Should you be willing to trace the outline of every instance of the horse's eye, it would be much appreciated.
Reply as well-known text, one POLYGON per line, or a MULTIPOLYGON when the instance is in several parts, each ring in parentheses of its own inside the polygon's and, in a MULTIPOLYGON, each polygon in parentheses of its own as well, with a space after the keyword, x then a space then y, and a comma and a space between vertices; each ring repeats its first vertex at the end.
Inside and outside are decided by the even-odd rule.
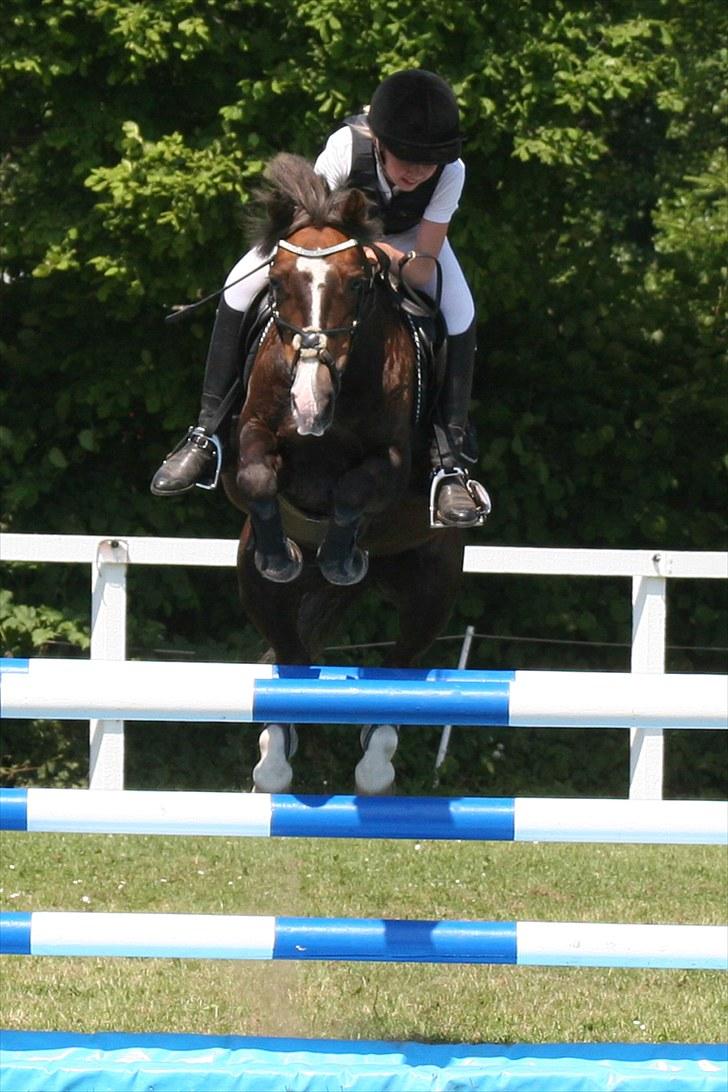
POLYGON ((362 276, 351 278, 348 284, 348 288, 350 292, 359 293, 363 289, 366 283, 366 278, 362 276))
POLYGON ((277 275, 269 276, 269 281, 270 291, 272 295, 279 304, 283 302, 286 297, 285 282, 283 277, 277 275))

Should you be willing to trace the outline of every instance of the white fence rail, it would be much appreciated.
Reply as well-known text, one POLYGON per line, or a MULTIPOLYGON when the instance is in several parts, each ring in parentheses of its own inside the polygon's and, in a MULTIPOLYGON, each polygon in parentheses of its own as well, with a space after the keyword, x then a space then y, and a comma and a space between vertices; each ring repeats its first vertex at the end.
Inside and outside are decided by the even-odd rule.
MULTIPOLYGON (((465 549, 464 573, 620 577, 630 580, 632 603, 632 630, 631 671, 643 673, 665 673, 667 583, 669 579, 728 579, 728 553, 679 551, 568 549, 472 546, 465 549)), ((72 535, 0 534, 0 557, 6 562, 86 563, 91 569, 91 659, 126 660, 127 569, 130 564, 235 567, 238 540, 72 535)), ((661 799, 662 793, 664 744, 662 728, 634 728, 630 732, 630 797, 634 799, 661 799)), ((90 720, 90 788, 123 789, 124 767, 124 721, 90 720)))

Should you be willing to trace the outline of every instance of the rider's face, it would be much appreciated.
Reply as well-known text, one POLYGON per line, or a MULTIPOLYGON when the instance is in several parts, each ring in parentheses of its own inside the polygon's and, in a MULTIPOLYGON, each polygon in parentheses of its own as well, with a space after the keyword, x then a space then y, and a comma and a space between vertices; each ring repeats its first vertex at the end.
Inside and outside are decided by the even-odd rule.
POLYGON ((379 149, 385 173, 391 185, 405 192, 412 191, 432 177, 437 169, 437 164, 425 163, 415 163, 397 158, 391 151, 380 145, 379 149))

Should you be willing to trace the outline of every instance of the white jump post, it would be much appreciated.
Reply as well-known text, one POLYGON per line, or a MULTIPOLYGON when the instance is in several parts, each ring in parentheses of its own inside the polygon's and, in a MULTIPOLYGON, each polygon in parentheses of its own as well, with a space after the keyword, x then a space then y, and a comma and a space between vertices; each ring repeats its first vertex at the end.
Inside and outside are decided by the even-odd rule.
MULTIPOLYGON (((104 539, 99 542, 95 562, 92 566, 92 610, 90 656, 94 660, 126 660, 127 577, 128 549, 126 542, 120 539, 104 539)), ((124 764, 125 728, 123 719, 108 720, 90 719, 89 724, 89 787, 95 789, 122 789, 124 785, 124 764)))
MULTIPOLYGON (((632 633, 631 672, 660 674, 665 672, 666 626, 666 578, 662 576, 640 576, 632 577, 632 633)), ((634 727, 630 731, 630 771, 629 798, 641 800, 661 800, 663 792, 664 748, 664 732, 660 727, 634 727)), ((655 555, 655 562, 659 563, 660 555, 655 555)))
MULTIPOLYGON (((728 579, 728 553, 713 551, 666 551, 474 546, 465 549, 464 572, 481 573, 582 576, 630 577, 632 585, 632 629, 631 672, 643 674, 661 674, 665 673, 667 578, 728 579)), ((662 799, 664 758, 664 733, 660 727, 635 727, 630 731, 630 798, 638 800, 662 799)))

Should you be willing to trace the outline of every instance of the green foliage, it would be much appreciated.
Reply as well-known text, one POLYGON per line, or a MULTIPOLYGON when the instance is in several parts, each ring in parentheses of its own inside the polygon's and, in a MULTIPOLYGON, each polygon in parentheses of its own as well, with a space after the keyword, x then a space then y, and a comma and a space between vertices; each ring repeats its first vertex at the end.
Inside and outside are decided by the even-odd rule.
MULTIPOLYGON (((367 102, 379 78, 403 66, 420 65, 442 72, 457 90, 467 137, 468 184, 451 234, 479 301, 480 350, 473 411, 481 441, 480 473, 494 496, 494 514, 478 541, 512 544, 717 549, 725 547, 727 158, 726 154, 728 18, 721 0, 550 4, 460 0, 427 6, 413 0, 154 0, 6 0, 0 76, 1 349, 8 373, 0 436, 3 482, 1 525, 8 530, 233 537, 239 520, 221 496, 194 495, 175 505, 148 494, 149 475, 195 414, 211 310, 184 327, 164 327, 165 310, 213 290, 246 245, 242 216, 264 162, 280 149, 312 156, 342 117, 367 102)), ((135 577, 132 655, 162 648, 235 659, 261 651, 237 610, 232 575, 157 572, 135 577)), ((453 621, 454 632, 470 621, 491 633, 621 644, 627 639, 621 587, 593 606, 584 584, 508 582, 470 579, 453 621)), ((11 572, 16 627, 40 634, 56 611, 72 628, 58 633, 80 648, 75 622, 87 612, 88 587, 55 565, 53 574, 11 572)), ((721 608, 708 588, 677 599, 669 621, 682 646, 726 647, 721 608)), ((601 666, 609 653, 499 642, 479 650, 492 666, 601 666)), ((392 628, 381 607, 368 604, 358 617, 344 621, 340 642, 381 640, 392 628)), ((723 665, 682 650, 676 666, 714 670, 723 665)))
POLYGON ((4 656, 46 656, 59 641, 65 646, 83 651, 88 650, 90 642, 87 628, 75 619, 65 617, 60 611, 46 605, 34 607, 23 604, 15 604, 12 592, 0 589, 0 639, 4 656))

